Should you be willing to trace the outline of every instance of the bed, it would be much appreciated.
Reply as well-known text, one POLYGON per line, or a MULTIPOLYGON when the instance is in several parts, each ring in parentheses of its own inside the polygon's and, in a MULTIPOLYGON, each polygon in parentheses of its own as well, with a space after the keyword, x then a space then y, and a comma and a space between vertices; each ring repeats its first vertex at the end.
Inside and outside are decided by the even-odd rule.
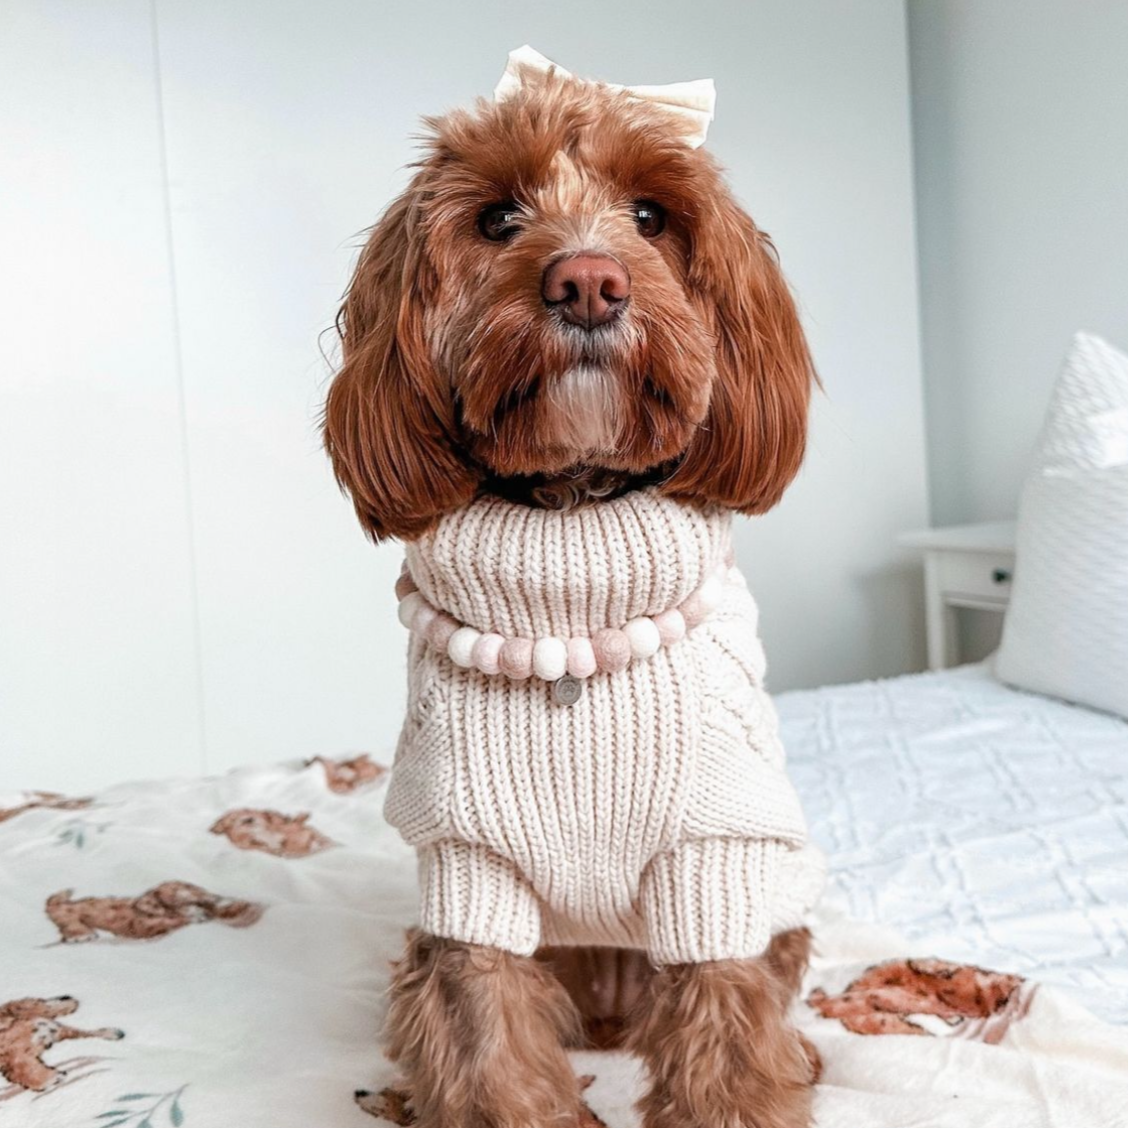
MULTIPOLYGON (((384 984, 414 906, 414 861, 379 814, 387 773, 380 755, 242 770, 220 778, 125 784, 91 797, 0 793, 0 1128, 101 1128, 362 1127, 375 1116, 407 1125, 411 1114, 376 1046, 384 984)), ((1011 1029, 954 1019, 904 1032, 926 1037, 863 1038, 802 1000, 795 1011, 827 1064, 817 1106, 820 1126, 1128 1124, 1128 1010, 1128 721, 1005 688, 982 665, 950 671, 780 695, 778 703, 794 776, 815 835, 831 858, 832 885, 816 922, 821 952, 804 998, 846 997, 848 981, 888 957, 937 955, 1043 985, 1024 998, 1011 1029)), ((627 1125, 637 1076, 629 1058, 579 1052, 591 1124, 627 1125)))

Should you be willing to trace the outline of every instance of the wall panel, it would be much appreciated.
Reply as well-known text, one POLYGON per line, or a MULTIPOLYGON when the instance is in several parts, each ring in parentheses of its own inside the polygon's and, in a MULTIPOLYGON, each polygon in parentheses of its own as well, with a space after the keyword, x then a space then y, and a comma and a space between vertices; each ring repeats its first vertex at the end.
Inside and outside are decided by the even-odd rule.
POLYGON ((197 772, 204 762, 193 616, 192 562, 151 19, 148 5, 124 0, 87 5, 41 2, 5 3, 0 16, 0 71, 4 93, 0 111, 0 321, 3 325, 0 411, 0 787, 30 786, 77 790, 120 776, 197 772))

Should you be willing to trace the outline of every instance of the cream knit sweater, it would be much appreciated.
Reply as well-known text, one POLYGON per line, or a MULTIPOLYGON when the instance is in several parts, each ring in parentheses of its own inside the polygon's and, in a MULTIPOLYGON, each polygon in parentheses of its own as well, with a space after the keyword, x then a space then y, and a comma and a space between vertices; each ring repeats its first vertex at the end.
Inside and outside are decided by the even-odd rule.
POLYGON ((762 684, 765 662, 757 636, 757 609, 738 572, 723 565, 730 552, 730 516, 720 510, 702 513, 647 490, 566 512, 533 509, 488 496, 445 518, 434 531, 407 546, 409 574, 426 602, 480 631, 511 637, 586 636, 679 606, 718 568, 725 579, 720 607, 684 637, 618 672, 593 674, 574 705, 557 703, 550 684, 535 676, 522 680, 460 667, 421 634, 412 634, 409 655, 409 703, 386 803, 386 817, 420 854, 421 926, 433 934, 528 954, 544 943, 644 947, 658 964, 755 956, 775 932, 798 925, 822 889, 822 855, 807 843, 803 815, 785 771, 775 712, 762 684))

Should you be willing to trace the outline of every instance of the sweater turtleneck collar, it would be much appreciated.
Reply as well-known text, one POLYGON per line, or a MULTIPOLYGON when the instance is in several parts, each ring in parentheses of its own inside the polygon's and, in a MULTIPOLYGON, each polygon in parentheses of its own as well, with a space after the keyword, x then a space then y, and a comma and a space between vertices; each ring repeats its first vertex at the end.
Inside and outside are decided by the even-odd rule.
POLYGON ((723 564, 730 550, 731 514, 717 509, 701 510, 673 501, 653 489, 643 489, 606 501, 562 511, 536 509, 488 495, 443 518, 435 529, 406 546, 407 567, 420 592, 432 606, 473 627, 507 636, 586 635, 678 606, 723 564))

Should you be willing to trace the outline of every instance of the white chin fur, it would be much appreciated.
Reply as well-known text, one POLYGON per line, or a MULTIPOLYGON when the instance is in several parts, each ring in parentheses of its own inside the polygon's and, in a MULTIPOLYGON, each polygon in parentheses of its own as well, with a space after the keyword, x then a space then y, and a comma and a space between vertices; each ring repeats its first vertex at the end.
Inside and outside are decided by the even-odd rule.
POLYGON ((574 451, 577 456, 613 453, 617 448, 620 434, 622 389, 619 381, 602 367, 582 365, 573 368, 551 383, 543 402, 548 432, 546 437, 552 445, 574 451))

